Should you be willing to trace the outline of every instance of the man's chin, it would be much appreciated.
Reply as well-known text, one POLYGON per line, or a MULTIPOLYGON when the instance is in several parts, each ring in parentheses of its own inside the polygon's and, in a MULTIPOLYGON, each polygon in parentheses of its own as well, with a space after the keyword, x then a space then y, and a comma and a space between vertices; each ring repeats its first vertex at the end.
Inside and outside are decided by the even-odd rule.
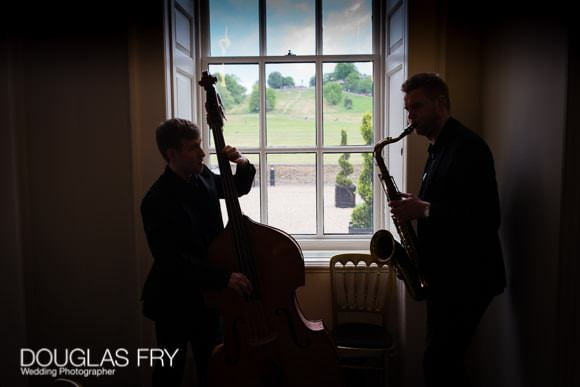
POLYGON ((198 166, 200 167, 195 167, 193 170, 193 174, 201 174, 201 173, 203 170, 203 165, 198 166))
POLYGON ((415 126, 415 133, 418 135, 425 136, 427 132, 425 128, 421 126, 417 126, 416 128, 415 126))

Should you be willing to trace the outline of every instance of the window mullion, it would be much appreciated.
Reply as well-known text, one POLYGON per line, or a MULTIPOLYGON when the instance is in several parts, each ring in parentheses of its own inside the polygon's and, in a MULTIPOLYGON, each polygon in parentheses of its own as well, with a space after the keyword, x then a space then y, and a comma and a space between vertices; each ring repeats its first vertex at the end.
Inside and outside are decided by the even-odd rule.
POLYGON ((322 89, 322 82, 323 74, 321 57, 322 53, 322 0, 315 0, 315 85, 315 105, 316 149, 316 234, 318 238, 322 238, 324 233, 324 178, 323 155, 322 149, 323 145, 322 89))
POLYGON ((266 24, 266 0, 259 0, 259 50, 260 58, 258 63, 259 69, 260 110, 259 115, 259 137, 260 159, 260 204, 261 222, 267 224, 268 222, 268 157, 265 150, 267 142, 266 131, 266 111, 265 68, 265 62, 264 58, 266 54, 267 47, 266 24))
POLYGON ((266 54, 267 47, 266 24, 267 23, 266 16, 266 0, 259 0, 259 55, 263 58, 266 54))
POLYGON ((322 46, 323 42, 322 37, 322 0, 316 0, 315 8, 315 54, 318 56, 322 55, 322 51, 323 47, 322 46))
MULTIPOLYGON (((374 90, 373 119, 374 139, 376 143, 384 137, 385 131, 386 117, 388 113, 388 107, 385 102, 386 90, 385 77, 381 76, 385 73, 384 61, 379 58, 383 58, 384 46, 383 32, 385 23, 374 23, 373 28, 373 52, 375 59, 373 63, 374 90)), ((373 172, 373 193, 374 197, 373 204, 373 222, 374 230, 385 228, 385 213, 386 197, 382 187, 382 182, 375 170, 373 172)), ((383 2, 374 0, 373 3, 373 13, 378 16, 384 21, 382 11, 384 7, 383 2)), ((372 165, 376 167, 374 161, 372 165)))
POLYGON ((317 58, 316 62, 315 77, 315 82, 316 86, 315 91, 315 98, 316 144, 316 198, 317 202, 316 209, 316 215, 317 219, 316 224, 317 236, 322 238, 324 231, 324 178, 323 155, 323 113, 322 109, 323 105, 322 80, 323 76, 322 70, 322 62, 320 58, 317 58))
POLYGON ((268 223, 268 156, 266 150, 267 139, 266 114, 265 65, 265 61, 261 58, 259 61, 259 86, 260 94, 259 131, 259 139, 261 174, 260 184, 261 190, 260 198, 261 220, 264 223, 268 223))

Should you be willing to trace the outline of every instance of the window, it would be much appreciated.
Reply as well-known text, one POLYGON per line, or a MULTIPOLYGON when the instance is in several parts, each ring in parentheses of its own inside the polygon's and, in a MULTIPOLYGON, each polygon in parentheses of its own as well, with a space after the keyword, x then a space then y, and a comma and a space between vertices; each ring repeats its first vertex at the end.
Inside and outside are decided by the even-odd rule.
MULTIPOLYGON (((198 44, 199 62, 200 66, 218 77, 217 89, 223 102, 227 119, 224 129, 226 143, 237 146, 251 160, 258 170, 253 190, 240 200, 243 212, 255 220, 280 228, 294 235, 304 248, 327 249, 340 248, 339 239, 350 247, 365 249, 374 230, 385 227, 384 197, 375 170, 372 154, 373 145, 390 131, 384 126, 395 125, 396 135, 403 126, 402 100, 395 108, 387 105, 389 96, 397 91, 404 76, 402 38, 383 39, 380 32, 402 26, 402 18, 396 25, 390 21, 393 15, 403 14, 401 1, 390 4, 368 0, 204 0, 200 2, 199 17, 198 44), (389 56, 398 58, 401 63, 389 66, 389 56), (399 84, 390 85, 389 80, 395 76, 399 84)), ((212 136, 204 123, 204 145, 210 150, 209 167, 218 171, 212 136)), ((403 164, 398 151, 384 158, 396 164, 395 179, 401 181, 403 164)), ((194 101, 192 116, 203 122, 204 113, 194 101)), ((183 1, 176 0, 174 18, 178 22, 177 14, 184 10, 183 1)), ((174 96, 179 90, 179 68, 173 78, 174 96)), ((188 21, 194 26, 195 17, 188 21)), ((223 215, 227 218, 224 204, 223 215)))

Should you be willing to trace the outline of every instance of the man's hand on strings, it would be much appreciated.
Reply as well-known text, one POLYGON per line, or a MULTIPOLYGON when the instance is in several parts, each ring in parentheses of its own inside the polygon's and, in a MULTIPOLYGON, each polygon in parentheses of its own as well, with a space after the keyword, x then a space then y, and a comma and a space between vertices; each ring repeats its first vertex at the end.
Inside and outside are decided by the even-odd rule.
POLYGON ((222 151, 222 152, 230 161, 238 164, 242 164, 247 162, 248 161, 236 147, 233 147, 229 145, 226 145, 222 151))
POLYGON ((233 272, 230 276, 228 284, 229 288, 237 292, 240 296, 244 296, 244 295, 248 296, 252 293, 253 289, 252 285, 248 278, 244 274, 236 272, 233 272))

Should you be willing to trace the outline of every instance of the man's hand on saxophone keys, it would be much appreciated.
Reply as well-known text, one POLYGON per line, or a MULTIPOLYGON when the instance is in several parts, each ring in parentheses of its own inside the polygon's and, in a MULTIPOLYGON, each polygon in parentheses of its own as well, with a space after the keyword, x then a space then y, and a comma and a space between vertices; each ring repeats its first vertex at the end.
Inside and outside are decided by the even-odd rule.
POLYGON ((430 217, 429 216, 430 203, 417 198, 414 194, 408 193, 401 193, 402 199, 398 200, 389 201, 388 204, 391 209, 391 213, 401 222, 409 221, 415 219, 430 217))

